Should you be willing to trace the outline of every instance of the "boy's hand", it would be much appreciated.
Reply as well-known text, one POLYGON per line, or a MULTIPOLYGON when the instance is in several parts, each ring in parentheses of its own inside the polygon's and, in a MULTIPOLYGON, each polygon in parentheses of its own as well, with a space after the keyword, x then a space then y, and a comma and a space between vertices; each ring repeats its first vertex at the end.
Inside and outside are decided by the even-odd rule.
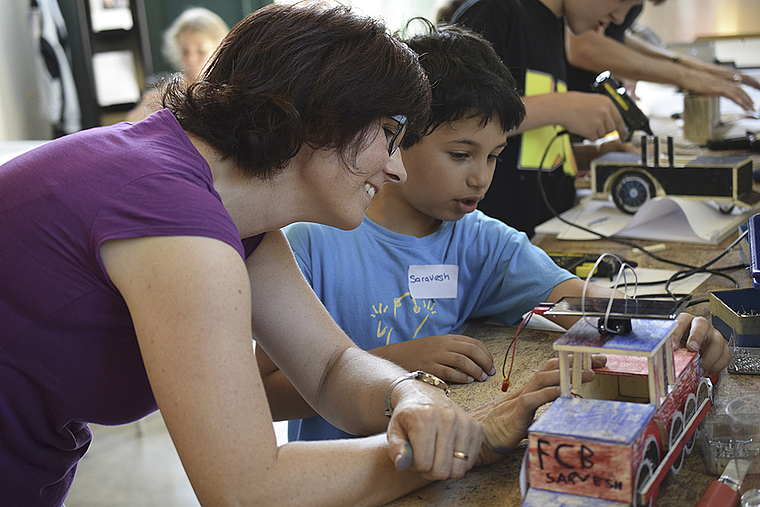
POLYGON ((469 383, 475 380, 483 381, 495 373, 495 368, 492 355, 485 345, 479 340, 461 335, 448 334, 444 335, 429 336, 407 341, 392 344, 369 351, 374 354, 390 360, 410 371, 421 370, 428 372, 448 382, 469 383))
POLYGON ((727 341, 723 336, 707 319, 686 313, 680 313, 677 318, 679 325, 672 337, 674 345, 678 347, 684 347, 691 351, 700 352, 700 365, 704 375, 711 375, 719 372, 731 362, 731 354, 727 341))
MULTIPOLYGON (((470 412, 473 417, 482 422, 484 434, 483 446, 476 464, 484 464, 496 461, 515 447, 526 437, 528 428, 534 419, 536 410, 543 405, 554 400, 560 395, 559 380, 558 359, 554 358, 544 363, 527 384, 499 398, 490 404, 470 412)), ((606 362, 606 357, 600 355, 592 356, 592 368, 602 367, 606 362)), ((584 370, 582 376, 583 383, 594 379, 594 371, 584 370)))

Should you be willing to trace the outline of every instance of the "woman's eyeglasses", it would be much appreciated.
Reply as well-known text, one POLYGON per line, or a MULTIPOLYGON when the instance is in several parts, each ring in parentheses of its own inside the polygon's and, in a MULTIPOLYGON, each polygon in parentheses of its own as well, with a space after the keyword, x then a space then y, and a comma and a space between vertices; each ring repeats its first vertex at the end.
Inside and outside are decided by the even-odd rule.
POLYGON ((389 140, 389 156, 392 156, 399 146, 402 138, 401 135, 405 127, 407 119, 404 115, 394 115, 389 117, 396 121, 398 125, 395 131, 391 136, 389 140))

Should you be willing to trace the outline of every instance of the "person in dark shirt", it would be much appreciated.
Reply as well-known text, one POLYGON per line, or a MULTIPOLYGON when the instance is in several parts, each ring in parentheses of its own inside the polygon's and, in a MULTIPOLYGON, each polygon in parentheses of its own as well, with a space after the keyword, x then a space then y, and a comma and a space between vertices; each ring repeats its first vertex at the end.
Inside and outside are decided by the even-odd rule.
MULTIPOLYGON (((565 49, 565 24, 576 34, 605 28, 612 23, 622 23, 627 13, 640 0, 467 0, 453 15, 451 21, 468 26, 491 42, 504 63, 511 71, 523 93, 527 113, 523 125, 513 131, 496 170, 491 188, 479 207, 482 211, 532 236, 537 225, 552 217, 552 212, 544 203, 537 178, 541 167, 541 182, 552 208, 561 213, 575 204, 575 176, 578 170, 569 133, 591 140, 598 140, 617 130, 620 138, 625 137, 626 129, 623 119, 610 98, 603 95, 568 91, 565 49)), ((624 149, 619 142, 617 149, 624 149)))
POLYGON ((635 81, 646 81, 674 85, 682 90, 704 95, 720 96, 730 99, 747 111, 754 111, 755 105, 750 97, 742 87, 743 84, 760 90, 760 83, 753 78, 731 67, 703 61, 667 50, 650 30, 644 30, 634 22, 642 12, 643 6, 635 6, 630 12, 622 25, 610 24, 604 32, 592 31, 577 35, 567 31, 568 86, 569 90, 588 91, 599 73, 608 70, 617 78, 625 83, 634 96, 635 81))

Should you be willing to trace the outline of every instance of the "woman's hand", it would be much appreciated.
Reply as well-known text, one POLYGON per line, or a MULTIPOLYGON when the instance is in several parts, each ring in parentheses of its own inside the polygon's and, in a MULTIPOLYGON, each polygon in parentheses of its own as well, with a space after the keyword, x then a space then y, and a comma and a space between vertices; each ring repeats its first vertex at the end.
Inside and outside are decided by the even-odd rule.
MULTIPOLYGON (((554 400, 560 395, 558 359, 554 358, 547 361, 523 387, 505 395, 492 403, 469 413, 482 422, 484 434, 483 444, 476 464, 485 464, 497 461, 520 443, 526 437, 528 428, 533 422, 536 410, 543 405, 554 400)), ((606 362, 606 357, 600 355, 592 356, 592 368, 602 367, 606 362)), ((593 380, 594 372, 590 370, 583 370, 582 379, 584 383, 593 380)))
POLYGON ((401 366, 409 371, 422 370, 432 374, 447 382, 470 383, 476 379, 482 382, 495 373, 495 368, 492 355, 488 349, 480 340, 462 335, 448 334, 424 337, 388 345, 370 350, 373 354, 386 358, 401 366))
POLYGON ((419 381, 410 381, 399 383, 393 393, 399 392, 400 398, 394 408, 387 432, 390 459, 395 465, 397 470, 408 470, 418 472, 427 480, 440 480, 450 478, 460 478, 474 465, 483 440, 481 424, 470 416, 460 407, 447 398, 442 390, 419 381), (455 452, 464 454, 467 459, 454 456, 455 452))
POLYGON ((731 354, 727 341, 723 336, 707 319, 686 313, 680 313, 676 319, 679 324, 672 336, 673 344, 678 347, 684 347, 691 351, 700 353, 700 365, 704 375, 711 375, 719 372, 731 362, 731 354))

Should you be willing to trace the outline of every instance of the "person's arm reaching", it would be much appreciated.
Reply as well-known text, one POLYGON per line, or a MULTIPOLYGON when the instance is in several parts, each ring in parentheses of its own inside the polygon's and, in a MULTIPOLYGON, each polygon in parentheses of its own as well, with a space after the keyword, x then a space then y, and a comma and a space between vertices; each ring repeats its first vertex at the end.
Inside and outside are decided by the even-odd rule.
MULTIPOLYGON (((543 405, 554 400, 560 395, 559 380, 559 363, 557 358, 546 361, 524 386, 510 391, 493 402, 480 407, 468 413, 484 424, 484 443, 478 464, 485 464, 495 462, 512 450, 526 437, 528 428, 533 422, 536 410, 543 405)), ((595 355, 592 359, 592 368, 603 367, 606 361, 605 356, 595 355)), ((582 379, 584 383, 593 380, 595 373, 591 370, 583 370, 582 379)))
POLYGON ((194 237, 155 237, 108 241, 100 248, 107 273, 124 298, 132 316, 151 387, 200 504, 380 505, 435 479, 461 476, 475 461, 454 458, 452 448, 475 456, 482 440, 481 426, 445 397, 441 390, 418 381, 403 382, 393 391, 392 444, 382 435, 363 439, 317 443, 290 443, 277 448, 266 398, 253 353, 251 323, 257 340, 284 364, 305 398, 334 418, 363 431, 383 430, 389 423, 383 412, 385 394, 391 381, 404 373, 403 369, 354 347, 334 323, 304 282, 281 233, 269 233, 245 265, 234 248, 213 239, 194 237), (405 439, 412 445, 410 472, 395 471, 396 459, 403 453, 405 439))
POLYGON ((255 352, 256 361, 262 378, 273 420, 277 421, 303 419, 318 415, 316 411, 309 405, 283 373, 265 352, 261 346, 257 345, 255 352))
POLYGON ((573 35, 568 29, 566 40, 568 62, 577 67, 596 73, 608 70, 617 78, 638 81, 645 81, 675 85, 681 89, 701 94, 723 96, 735 102, 746 110, 752 110, 754 106, 753 101, 739 84, 745 84, 760 88, 760 84, 750 77, 730 68, 707 63, 685 56, 681 57, 651 44, 628 31, 625 44, 606 36, 603 32, 587 32, 580 35, 573 35))
POLYGON ((552 93, 522 97, 527 111, 525 119, 518 129, 510 131, 508 135, 520 134, 532 129, 555 124, 561 125, 570 132, 581 136, 592 141, 601 138, 615 130, 623 139, 627 131, 622 117, 610 98, 601 94, 596 94, 570 91, 565 93, 552 93))
MULTIPOLYGON (((430 336, 392 344, 370 350, 372 354, 388 359, 408 371, 424 370, 448 382, 467 383, 477 380, 483 381, 496 372, 492 355, 485 345, 479 340, 463 335, 444 335, 430 336)), ((316 411, 305 401, 282 372, 261 347, 257 347, 256 357, 268 396, 270 407, 274 420, 301 419, 317 415, 316 411)))
POLYGON ((736 69, 729 66, 706 62, 690 56, 678 54, 657 46, 648 41, 635 32, 628 30, 626 33, 626 45, 640 52, 661 58, 664 58, 680 64, 697 71, 710 73, 719 78, 760 89, 760 82, 748 75, 736 69))

